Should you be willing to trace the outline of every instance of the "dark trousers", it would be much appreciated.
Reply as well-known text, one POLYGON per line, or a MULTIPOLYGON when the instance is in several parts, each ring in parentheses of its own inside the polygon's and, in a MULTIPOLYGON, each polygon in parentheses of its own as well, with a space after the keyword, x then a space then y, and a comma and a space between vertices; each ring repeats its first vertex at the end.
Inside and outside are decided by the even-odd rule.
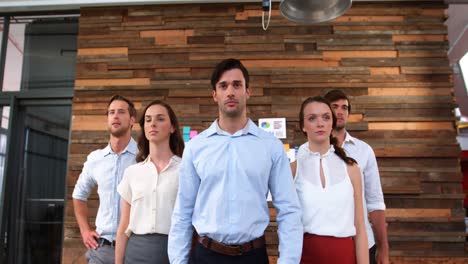
POLYGON ((376 260, 375 256, 376 254, 376 245, 372 246, 369 250, 369 256, 370 260, 369 263, 372 264, 376 264, 376 260))
POLYGON ((218 253, 206 248, 197 241, 195 246, 192 251, 190 262, 192 264, 220 264, 218 263, 227 264, 268 264, 269 262, 266 247, 254 249, 239 256, 231 256, 218 253))

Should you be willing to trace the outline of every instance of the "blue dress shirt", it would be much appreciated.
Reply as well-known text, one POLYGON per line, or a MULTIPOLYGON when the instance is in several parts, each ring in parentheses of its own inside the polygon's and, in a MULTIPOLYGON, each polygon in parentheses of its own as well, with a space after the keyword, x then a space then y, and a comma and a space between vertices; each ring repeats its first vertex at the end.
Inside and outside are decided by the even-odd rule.
POLYGON ((179 182, 179 190, 173 214, 168 246, 168 252, 171 263, 188 263, 191 242, 194 226, 199 235, 208 237, 226 244, 241 244, 262 236, 269 223, 269 211, 267 201, 268 190, 272 193, 274 207, 279 211, 277 215, 280 257, 277 263, 299 263, 302 250, 303 228, 301 221, 301 209, 295 189, 288 159, 281 142, 270 134, 262 130, 249 120, 245 128, 231 135, 219 128, 217 121, 187 144, 182 159, 179 182))
POLYGON ((109 145, 103 149, 99 149, 94 151, 89 154, 75 186, 72 197, 79 200, 86 201, 90 194, 93 188, 98 187, 99 203, 100 201, 98 212, 96 218, 96 232, 109 241, 115 241, 120 215, 120 209, 121 203, 120 196, 117 192, 117 187, 121 180, 125 169, 129 166, 136 163, 136 156, 138 148, 136 143, 132 137, 129 143, 125 149, 118 155, 114 152, 109 145))

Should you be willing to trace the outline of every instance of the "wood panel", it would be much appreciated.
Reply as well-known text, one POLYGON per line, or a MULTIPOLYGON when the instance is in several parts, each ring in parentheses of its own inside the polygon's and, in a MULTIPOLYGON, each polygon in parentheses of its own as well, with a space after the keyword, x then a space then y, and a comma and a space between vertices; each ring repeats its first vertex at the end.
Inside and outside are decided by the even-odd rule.
MULTIPOLYGON (((343 89, 351 97, 352 111, 348 128, 353 135, 366 141, 372 146, 377 156, 387 208, 391 259, 391 263, 466 263, 465 245, 460 168, 458 162, 459 151, 455 127, 452 73, 446 54, 448 47, 443 3, 427 2, 356 2, 346 14, 332 21, 310 26, 296 24, 283 18, 278 11, 278 3, 274 3, 270 27, 265 32, 261 27, 260 6, 256 3, 124 6, 118 7, 83 8, 81 12, 68 179, 68 200, 88 152, 106 145, 107 139, 105 116, 107 101, 113 94, 118 93, 133 99, 139 111, 153 99, 164 99, 173 106, 182 125, 189 125, 196 130, 204 130, 217 116, 217 107, 212 98, 209 79, 213 68, 220 60, 232 57, 241 59, 250 72, 252 94, 248 104, 248 113, 254 121, 262 117, 286 117, 288 138, 282 141, 293 146, 302 144, 306 140, 298 126, 298 113, 301 102, 309 96, 319 95, 335 88, 343 89)), ((65 264, 79 262, 84 251, 69 200, 67 204, 63 258, 65 264)), ((277 261, 276 211, 271 209, 271 223, 266 232, 268 253, 272 264, 277 261)), ((99 204, 95 191, 90 199, 93 213, 99 204)), ((132 136, 138 137, 139 129, 136 125, 132 136)))

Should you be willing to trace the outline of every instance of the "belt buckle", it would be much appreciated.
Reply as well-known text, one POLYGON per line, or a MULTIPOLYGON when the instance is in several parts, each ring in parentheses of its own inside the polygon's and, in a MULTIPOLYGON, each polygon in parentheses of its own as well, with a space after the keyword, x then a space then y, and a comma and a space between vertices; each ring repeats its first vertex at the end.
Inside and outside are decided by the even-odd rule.
POLYGON ((103 238, 99 238, 98 241, 99 247, 102 247, 104 245, 105 241, 103 238))
POLYGON ((243 249, 242 245, 233 245, 235 246, 230 245, 229 247, 233 249, 236 249, 237 251, 238 252, 234 255, 240 256, 244 254, 245 253, 243 249))
POLYGON ((238 249, 239 249, 238 256, 240 256, 244 254, 245 253, 242 246, 240 245, 239 244, 238 249))

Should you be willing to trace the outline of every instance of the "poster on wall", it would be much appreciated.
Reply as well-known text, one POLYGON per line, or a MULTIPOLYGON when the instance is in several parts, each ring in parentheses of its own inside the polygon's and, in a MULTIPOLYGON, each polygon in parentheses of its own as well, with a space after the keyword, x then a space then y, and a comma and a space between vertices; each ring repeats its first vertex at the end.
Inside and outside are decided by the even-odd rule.
MULTIPOLYGON (((282 139, 286 139, 286 118, 260 118, 259 117, 258 122, 259 127, 268 132, 272 134, 277 138, 282 139)), ((267 200, 268 201, 272 201, 271 193, 269 192, 268 191, 267 200)), ((289 155, 289 144, 285 144, 285 150, 289 155)), ((294 151, 294 149, 291 150, 294 151)))
POLYGON ((268 132, 272 134, 276 137, 280 139, 285 139, 286 137, 286 118, 259 118, 258 122, 259 127, 268 132))

